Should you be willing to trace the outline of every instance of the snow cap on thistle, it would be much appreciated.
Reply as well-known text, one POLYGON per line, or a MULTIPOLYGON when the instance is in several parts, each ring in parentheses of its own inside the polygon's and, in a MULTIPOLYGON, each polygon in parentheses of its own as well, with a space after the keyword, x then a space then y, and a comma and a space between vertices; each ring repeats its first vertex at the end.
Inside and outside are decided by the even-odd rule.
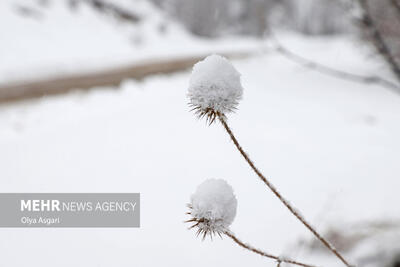
POLYGON ((188 96, 190 100, 190 105, 200 118, 206 117, 210 124, 215 120, 218 115, 223 116, 227 113, 234 111, 237 108, 238 102, 242 97, 243 90, 240 79, 240 74, 226 58, 218 55, 210 55, 203 60, 195 64, 193 68, 189 84, 188 96))
POLYGON ((198 186, 196 192, 191 197, 191 202, 189 205, 190 211, 188 213, 192 218, 186 222, 192 222, 195 224, 190 227, 191 228, 197 227, 197 235, 202 235, 204 239, 208 234, 211 237, 216 234, 220 235, 228 230, 236 215, 237 201, 232 188, 224 179, 208 179, 198 186))

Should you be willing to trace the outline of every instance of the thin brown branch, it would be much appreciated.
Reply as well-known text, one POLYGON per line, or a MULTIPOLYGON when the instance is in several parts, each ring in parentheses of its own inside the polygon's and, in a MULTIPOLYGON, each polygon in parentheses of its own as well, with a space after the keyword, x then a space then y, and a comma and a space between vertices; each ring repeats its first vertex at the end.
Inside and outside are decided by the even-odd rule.
POLYGON ((358 0, 359 5, 363 13, 363 16, 361 20, 362 25, 366 28, 374 45, 376 49, 379 53, 384 59, 387 63, 398 80, 400 81, 400 67, 395 58, 378 27, 372 15, 368 4, 366 0, 358 0))
POLYGON ((232 240, 240 246, 250 251, 265 257, 276 260, 278 262, 278 266, 280 266, 281 261, 282 262, 296 265, 306 267, 316 267, 313 265, 307 264, 299 262, 289 259, 279 257, 265 252, 259 249, 255 248, 248 244, 243 242, 239 239, 233 233, 229 231, 225 231, 224 234, 231 238, 232 240))
POLYGON ((350 267, 351 266, 337 250, 324 238, 313 228, 287 200, 283 197, 273 185, 258 169, 254 164, 247 154, 242 148, 227 123, 223 116, 218 115, 218 118, 225 129, 238 150, 243 157, 257 175, 264 183, 289 210, 292 214, 306 226, 327 248, 343 262, 346 266, 350 267))
POLYGON ((397 93, 400 93, 400 86, 396 84, 381 77, 373 75, 374 76, 366 76, 347 72, 329 67, 319 63, 310 60, 298 55, 294 53, 284 46, 271 34, 271 38, 274 43, 274 48, 277 52, 291 61, 296 63, 304 67, 321 73, 327 75, 341 79, 370 85, 371 84, 377 84, 392 90, 397 93))

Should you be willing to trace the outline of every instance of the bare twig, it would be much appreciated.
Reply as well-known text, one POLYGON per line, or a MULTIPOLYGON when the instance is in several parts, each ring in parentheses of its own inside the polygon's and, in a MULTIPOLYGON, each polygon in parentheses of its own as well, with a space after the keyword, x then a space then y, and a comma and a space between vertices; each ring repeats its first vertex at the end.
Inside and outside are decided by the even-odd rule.
POLYGON ((310 60, 296 54, 291 51, 284 46, 271 34, 271 39, 274 43, 274 49, 280 54, 290 60, 302 66, 319 72, 323 74, 335 77, 340 79, 366 84, 377 84, 392 90, 396 92, 396 93, 400 93, 400 86, 379 76, 367 76, 356 74, 350 73, 329 67, 316 62, 310 60))
POLYGON ((250 251, 265 257, 276 260, 278 263, 278 267, 279 267, 281 262, 283 262, 300 266, 307 267, 316 267, 313 265, 307 264, 288 259, 279 257, 265 252, 259 249, 255 248, 248 244, 243 242, 239 239, 230 231, 226 231, 223 233, 232 239, 232 240, 240 246, 250 251))
POLYGON ((218 114, 218 118, 221 123, 229 135, 238 150, 246 161, 257 175, 276 196, 289 210, 292 214, 306 226, 327 248, 343 262, 346 266, 350 267, 351 266, 337 250, 324 238, 314 229, 296 209, 290 204, 266 178, 257 168, 247 154, 242 148, 227 123, 224 117, 218 114))
POLYGON ((385 60, 398 80, 400 81, 400 67, 398 63, 397 63, 393 54, 385 40, 376 23, 370 11, 369 5, 366 0, 358 0, 359 5, 363 13, 361 21, 362 25, 366 28, 372 40, 372 42, 375 47, 380 54, 385 60))

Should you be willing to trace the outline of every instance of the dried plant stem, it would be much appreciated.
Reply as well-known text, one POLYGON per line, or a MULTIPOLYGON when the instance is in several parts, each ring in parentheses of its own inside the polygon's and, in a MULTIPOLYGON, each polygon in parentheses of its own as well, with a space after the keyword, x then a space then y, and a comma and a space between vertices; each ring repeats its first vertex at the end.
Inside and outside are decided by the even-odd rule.
POLYGON ((327 248, 343 262, 346 266, 350 267, 351 266, 337 250, 324 238, 304 219, 299 213, 277 190, 265 177, 257 168, 249 157, 242 148, 227 123, 223 116, 218 116, 218 118, 222 124, 232 140, 236 147, 247 162, 256 174, 278 198, 289 210, 292 214, 306 226, 327 248))
POLYGON ((265 252, 253 247, 252 246, 248 244, 243 242, 239 239, 233 233, 229 231, 225 231, 224 234, 231 238, 232 240, 240 246, 250 251, 265 257, 273 259, 277 261, 278 262, 278 266, 280 266, 280 263, 283 262, 300 266, 307 267, 314 267, 313 265, 302 263, 292 260, 278 257, 265 252))

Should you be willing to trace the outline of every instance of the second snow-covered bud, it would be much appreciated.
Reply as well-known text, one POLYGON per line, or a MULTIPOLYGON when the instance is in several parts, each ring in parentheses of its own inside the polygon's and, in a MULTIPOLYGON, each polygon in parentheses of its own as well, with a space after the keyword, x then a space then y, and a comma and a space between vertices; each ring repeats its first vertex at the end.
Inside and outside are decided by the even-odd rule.
POLYGON ((196 192, 191 197, 191 202, 189 205, 190 211, 188 214, 193 218, 187 221, 195 223, 191 228, 197 227, 197 235, 201 234, 204 239, 207 234, 211 236, 217 234, 221 235, 223 233, 228 230, 236 215, 237 201, 232 188, 225 180, 219 179, 208 179, 197 187, 196 192))

